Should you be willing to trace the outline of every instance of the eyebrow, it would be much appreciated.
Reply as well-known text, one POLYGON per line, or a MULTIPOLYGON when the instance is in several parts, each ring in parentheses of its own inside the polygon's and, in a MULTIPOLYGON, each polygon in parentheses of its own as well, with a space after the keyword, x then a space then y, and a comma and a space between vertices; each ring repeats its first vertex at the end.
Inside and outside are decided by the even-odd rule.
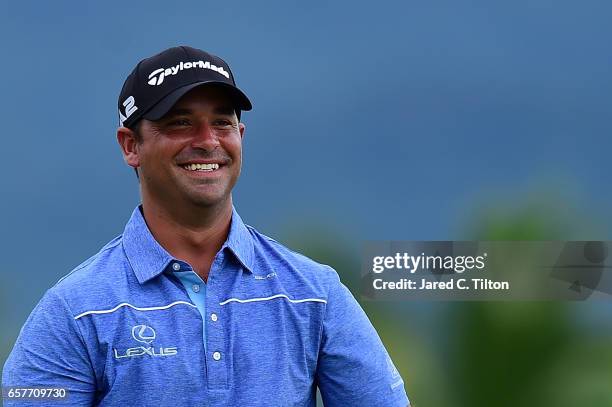
MULTIPOLYGON (((193 113, 192 109, 182 108, 173 108, 164 115, 162 119, 166 119, 182 115, 189 115, 193 113)), ((234 107, 229 106, 222 106, 216 107, 212 112, 216 114, 227 115, 231 115, 235 113, 234 107)))

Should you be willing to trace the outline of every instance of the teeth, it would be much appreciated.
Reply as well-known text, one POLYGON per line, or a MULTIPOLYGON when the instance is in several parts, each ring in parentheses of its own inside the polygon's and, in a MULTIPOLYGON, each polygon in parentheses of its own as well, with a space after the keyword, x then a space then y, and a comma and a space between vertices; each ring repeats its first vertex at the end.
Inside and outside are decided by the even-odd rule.
POLYGON ((213 171, 218 169, 219 168, 219 164, 188 164, 183 166, 184 169, 192 171, 213 171))

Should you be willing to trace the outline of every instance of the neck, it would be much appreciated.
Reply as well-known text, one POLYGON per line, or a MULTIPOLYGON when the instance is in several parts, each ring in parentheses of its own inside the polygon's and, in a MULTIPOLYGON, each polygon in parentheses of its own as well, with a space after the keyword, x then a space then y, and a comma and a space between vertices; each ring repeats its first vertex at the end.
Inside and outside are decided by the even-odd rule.
POLYGON ((164 205, 148 198, 143 194, 143 215, 148 227, 156 241, 174 257, 185 261, 192 265, 202 277, 207 276, 212 260, 227 238, 230 227, 232 212, 232 203, 231 196, 224 202, 214 206, 206 207, 198 207, 187 210, 179 205, 164 205))

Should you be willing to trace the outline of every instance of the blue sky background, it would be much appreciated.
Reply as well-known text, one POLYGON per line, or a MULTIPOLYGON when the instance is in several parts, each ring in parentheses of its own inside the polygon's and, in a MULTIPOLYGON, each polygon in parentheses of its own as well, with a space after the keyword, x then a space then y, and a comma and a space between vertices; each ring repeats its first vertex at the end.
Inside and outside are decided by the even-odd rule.
POLYGON ((612 56, 610 45, 612 3, 604 1, 383 1, 371 2, 161 2, 8 2, 0 17, 0 45, 4 55, 0 68, 3 156, 0 162, 2 193, 0 204, 3 284, 0 288, 0 306, 5 346, 10 346, 27 315, 48 286, 121 232, 139 198, 135 175, 123 162, 115 136, 118 119, 115 101, 125 78, 139 60, 171 46, 186 44, 224 56, 255 108, 242 116, 246 126, 243 174, 233 197, 244 221, 280 240, 306 229, 331 231, 331 244, 355 248, 365 239, 444 240, 466 238, 472 218, 485 208, 517 207, 541 196, 561 213, 572 212, 580 220, 565 238, 610 239, 609 209, 612 205, 610 150, 612 146, 612 56))

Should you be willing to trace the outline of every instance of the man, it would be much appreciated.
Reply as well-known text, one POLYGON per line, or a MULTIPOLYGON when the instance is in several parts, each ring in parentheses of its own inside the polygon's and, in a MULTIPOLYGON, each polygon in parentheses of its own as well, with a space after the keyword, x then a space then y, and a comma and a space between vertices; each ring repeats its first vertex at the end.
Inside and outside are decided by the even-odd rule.
MULTIPOLYGON (((231 192, 240 174, 245 126, 238 120, 242 111, 251 110, 251 101, 236 86, 232 72, 224 60, 195 48, 183 46, 168 49, 138 63, 124 83, 119 99, 120 126, 116 134, 126 163, 136 169, 143 203, 135 209, 123 233, 49 289, 26 322, 2 371, 5 394, 14 388, 45 387, 65 389, 67 398, 52 397, 53 402, 75 405, 123 406, 314 406, 317 385, 326 406, 406 406, 408 402, 402 380, 370 322, 335 271, 290 250, 243 223, 233 205, 231 192)), ((19 401, 14 397, 5 397, 6 405, 35 402, 35 396, 19 401)))

